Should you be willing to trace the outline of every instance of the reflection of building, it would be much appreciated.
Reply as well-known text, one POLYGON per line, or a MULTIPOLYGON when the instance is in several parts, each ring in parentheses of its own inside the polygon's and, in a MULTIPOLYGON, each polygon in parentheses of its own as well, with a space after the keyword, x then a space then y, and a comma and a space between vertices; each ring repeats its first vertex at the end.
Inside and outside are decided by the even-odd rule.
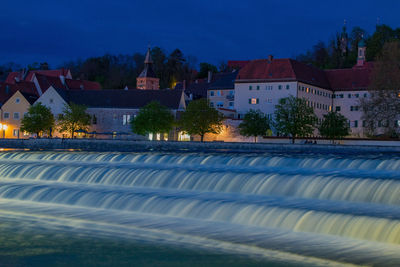
POLYGON ((6 125, 6 129, 2 131, 1 136, 3 138, 27 138, 28 134, 23 133, 20 131, 21 123, 21 119, 23 118, 24 114, 28 112, 29 107, 37 100, 37 96, 30 94, 17 91, 2 105, 2 126, 6 125))
POLYGON ((145 59, 144 63, 145 65, 143 70, 137 78, 137 89, 148 90, 158 90, 159 88, 159 78, 157 78, 155 72, 154 72, 152 67, 153 63, 151 56, 150 48, 148 48, 145 59))

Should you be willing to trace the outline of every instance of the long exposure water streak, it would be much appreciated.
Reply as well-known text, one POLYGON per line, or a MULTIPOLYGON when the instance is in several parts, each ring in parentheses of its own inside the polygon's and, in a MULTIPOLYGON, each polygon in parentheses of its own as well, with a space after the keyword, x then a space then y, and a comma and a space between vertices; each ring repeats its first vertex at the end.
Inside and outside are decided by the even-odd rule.
POLYGON ((54 231, 86 232, 91 234, 169 243, 179 245, 216 249, 268 258, 278 258, 291 262, 303 262, 323 266, 349 263, 359 265, 400 266, 400 158, 384 156, 367 157, 361 156, 268 154, 252 154, 130 153, 34 152, 3 152, 0 156, 0 219, 20 222, 54 231))

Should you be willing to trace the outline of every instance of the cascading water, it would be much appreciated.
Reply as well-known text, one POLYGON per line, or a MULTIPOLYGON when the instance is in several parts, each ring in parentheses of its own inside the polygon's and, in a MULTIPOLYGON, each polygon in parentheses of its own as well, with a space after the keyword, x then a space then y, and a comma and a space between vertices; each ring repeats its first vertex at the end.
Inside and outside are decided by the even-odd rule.
POLYGON ((74 231, 93 231, 97 233, 146 240, 161 240, 195 246, 210 247, 267 257, 280 257, 292 261, 307 261, 323 265, 345 263, 392 266, 400 266, 400 157, 355 157, 344 158, 330 155, 314 156, 232 154, 132 154, 65 152, 5 152, 0 155, 0 217, 9 220, 25 220, 52 229, 60 230, 68 228, 74 231))

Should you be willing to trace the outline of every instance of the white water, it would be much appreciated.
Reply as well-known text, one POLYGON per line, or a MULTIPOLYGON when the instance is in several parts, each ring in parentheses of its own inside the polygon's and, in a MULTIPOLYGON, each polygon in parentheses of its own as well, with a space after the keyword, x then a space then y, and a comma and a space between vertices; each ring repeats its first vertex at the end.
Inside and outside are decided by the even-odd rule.
POLYGON ((220 154, 216 155, 170 154, 144 154, 37 152, 5 152, 0 155, 0 218, 24 220, 59 230, 69 227, 78 231, 94 231, 98 234, 105 234, 149 240, 153 239, 206 247, 214 247, 248 254, 263 255, 269 258, 278 257, 294 261, 311 262, 323 265, 341 262, 345 263, 400 266, 400 158, 371 158, 360 157, 342 158, 331 156, 313 156, 220 154))

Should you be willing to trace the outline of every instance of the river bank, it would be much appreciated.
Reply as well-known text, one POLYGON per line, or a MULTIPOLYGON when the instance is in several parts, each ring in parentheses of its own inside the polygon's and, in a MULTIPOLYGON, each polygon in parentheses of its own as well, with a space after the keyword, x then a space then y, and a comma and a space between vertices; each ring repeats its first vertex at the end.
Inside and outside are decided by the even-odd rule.
POLYGON ((361 145, 345 145, 317 144, 265 143, 248 143, 202 142, 186 142, 164 141, 139 141, 117 140, 79 139, 0 139, 0 148, 15 149, 40 150, 77 150, 103 152, 144 152, 148 151, 171 152, 216 152, 220 151, 224 152, 228 151, 237 152, 266 152, 315 153, 376 153, 400 153, 400 142, 391 142, 386 145, 371 143, 372 144, 365 143, 361 145))

